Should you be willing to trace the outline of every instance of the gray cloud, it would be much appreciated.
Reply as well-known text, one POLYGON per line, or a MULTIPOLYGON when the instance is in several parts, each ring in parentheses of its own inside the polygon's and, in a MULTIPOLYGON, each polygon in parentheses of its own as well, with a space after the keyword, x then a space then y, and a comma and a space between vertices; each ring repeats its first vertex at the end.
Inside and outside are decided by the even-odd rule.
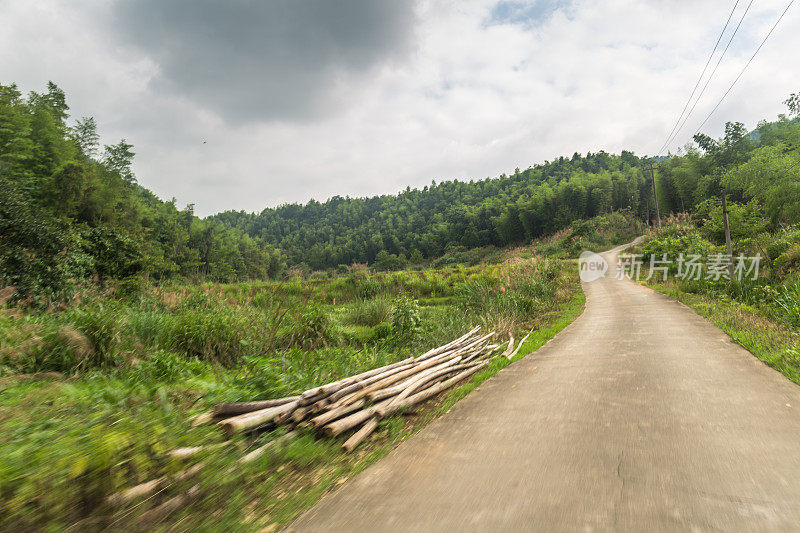
POLYGON ((159 70, 152 82, 156 90, 167 90, 209 107, 231 122, 269 120, 306 120, 330 114, 353 101, 352 78, 367 75, 378 66, 403 59, 413 45, 414 7, 411 1, 383 0, 282 0, 260 1, 237 0, 222 2, 207 0, 141 0, 115 3, 112 16, 119 35, 157 63, 159 70))

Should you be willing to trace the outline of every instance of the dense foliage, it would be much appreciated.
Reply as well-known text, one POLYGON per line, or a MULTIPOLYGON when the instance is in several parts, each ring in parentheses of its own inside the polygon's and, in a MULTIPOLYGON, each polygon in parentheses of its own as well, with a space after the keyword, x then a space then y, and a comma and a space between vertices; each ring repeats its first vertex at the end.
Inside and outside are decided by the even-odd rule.
POLYGON ((54 84, 49 82, 46 92, 22 96, 15 86, 0 85, 0 273, 0 284, 17 286, 19 297, 32 297, 46 301, 66 298, 77 281, 91 279, 101 283, 108 279, 124 279, 132 286, 143 276, 159 279, 181 276, 225 281, 276 276, 285 267, 282 255, 260 239, 194 216, 192 206, 179 210, 174 201, 164 202, 136 183, 131 167, 133 156, 132 146, 124 141, 99 151, 97 128, 94 119, 86 118, 70 124, 65 94, 54 84))
POLYGON ((259 215, 240 212, 224 212, 210 218, 262 238, 284 251, 290 263, 304 263, 315 270, 356 262, 376 263, 380 266, 401 266, 407 260, 415 264, 423 259, 437 257, 458 247, 502 246, 526 242, 569 226, 571 222, 619 210, 630 210, 640 218, 645 219, 652 194, 649 180, 645 179, 638 158, 628 151, 614 156, 602 151, 584 156, 578 154, 494 179, 465 182, 454 180, 415 189, 408 188, 399 194, 365 198, 334 197, 322 203, 313 200, 304 205, 292 204, 264 210, 259 215))

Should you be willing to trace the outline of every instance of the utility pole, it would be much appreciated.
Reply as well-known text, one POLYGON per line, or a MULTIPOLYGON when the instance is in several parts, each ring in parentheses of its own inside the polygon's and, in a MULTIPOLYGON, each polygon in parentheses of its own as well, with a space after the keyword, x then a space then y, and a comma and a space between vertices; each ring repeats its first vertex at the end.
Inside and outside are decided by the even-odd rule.
POLYGON ((650 164, 651 181, 654 199, 656 216, 658 221, 658 227, 661 228, 661 221, 660 212, 657 195, 654 173, 653 163, 651 159, 650 164))
POLYGON ((726 195, 725 189, 723 187, 721 195, 722 199, 723 217, 726 246, 726 250, 729 261, 728 269, 730 278, 733 281, 734 273, 734 266, 732 260, 732 246, 730 232, 728 211, 726 195))

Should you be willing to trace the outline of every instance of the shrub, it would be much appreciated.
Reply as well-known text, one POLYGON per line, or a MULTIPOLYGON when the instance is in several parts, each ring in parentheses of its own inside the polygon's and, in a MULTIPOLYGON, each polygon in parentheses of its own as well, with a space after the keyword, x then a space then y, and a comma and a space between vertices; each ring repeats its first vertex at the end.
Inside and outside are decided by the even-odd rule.
POLYGON ((348 322, 352 324, 366 326, 375 326, 385 321, 390 319, 392 312, 392 307, 390 302, 385 298, 380 298, 370 299, 372 300, 359 300, 355 302, 347 317, 348 322))
POLYGON ((786 276, 792 272, 800 269, 800 243, 794 243, 790 245, 787 245, 786 249, 774 260, 773 264, 775 272, 781 277, 786 276))
MULTIPOLYGON (((755 200, 744 205, 730 201, 728 205, 729 228, 732 240, 736 241, 753 236, 765 230, 767 226, 767 221, 760 205, 755 200)), ((718 200, 711 201, 707 200, 709 204, 708 211, 708 217, 702 228, 703 233, 710 239, 720 244, 725 242, 724 225, 722 207, 718 200)), ((698 208, 703 211, 705 206, 698 208)))
POLYGON ((388 337, 392 334, 393 329, 391 324, 387 322, 383 322, 376 325, 372 330, 372 341, 378 341, 384 339, 388 337))
POLYGON ((151 380, 170 383, 189 376, 198 374, 202 372, 204 367, 199 361, 181 356, 172 352, 164 350, 157 350, 142 362, 136 370, 136 374, 142 374, 151 380))
POLYGON ((416 339, 420 332, 421 319, 420 314, 420 309, 417 300, 403 296, 398 298, 394 302, 392 312, 392 331, 396 340, 401 343, 410 342, 416 339))
POLYGON ((358 297, 362 299, 370 299, 376 297, 379 293, 381 289, 380 283, 373 277, 369 277, 359 281, 358 286, 358 297))
POLYGON ((250 342, 245 338, 249 327, 246 321, 229 309, 210 310, 202 309, 181 309, 174 315, 170 316, 165 320, 163 334, 159 338, 159 343, 163 349, 180 350, 191 356, 204 360, 214 361, 227 365, 235 364, 243 354, 244 349, 250 342))
POLYGON ((48 327, 49 331, 43 336, 43 342, 34 357, 35 371, 48 370, 64 372, 109 366, 114 366, 117 362, 114 356, 120 340, 120 329, 116 314, 112 310, 101 307, 85 309, 74 309, 58 318, 65 323, 55 329, 48 327))
POLYGON ((329 318, 322 308, 316 305, 310 305, 305 309, 296 325, 296 335, 295 339, 301 346, 308 347, 316 347, 336 342, 336 337, 331 322, 329 318))

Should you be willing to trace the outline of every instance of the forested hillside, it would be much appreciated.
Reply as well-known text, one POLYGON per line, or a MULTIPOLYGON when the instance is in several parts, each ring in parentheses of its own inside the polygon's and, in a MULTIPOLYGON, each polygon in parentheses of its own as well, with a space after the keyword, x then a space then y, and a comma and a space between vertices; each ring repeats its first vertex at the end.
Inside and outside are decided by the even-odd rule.
MULTIPOLYGON (((497 178, 474 181, 447 181, 417 189, 408 188, 399 194, 367 198, 334 197, 323 203, 313 200, 304 205, 292 204, 263 210, 260 214, 224 212, 210 218, 264 240, 286 252, 290 264, 304 263, 315 270, 355 262, 403 264, 406 259, 415 262, 440 255, 455 247, 500 246, 525 242, 568 226, 574 220, 585 219, 613 211, 629 210, 642 221, 655 218, 648 162, 624 150, 620 156, 601 152, 583 156, 576 154, 497 178), (389 262, 386 254, 396 255, 389 262)), ((764 207, 773 225, 800 215, 800 191, 797 184, 800 166, 791 166, 799 159, 795 149, 800 143, 800 124, 782 115, 777 122, 763 122, 751 133, 740 123, 727 123, 725 136, 717 142, 703 135, 695 136, 700 149, 693 148, 681 156, 670 156, 655 165, 656 190, 662 215, 699 209, 706 213, 717 206, 722 178, 735 203, 758 200, 751 208, 762 214, 764 207)), ((787 101, 791 114, 798 114, 795 96, 787 101)))
POLYGON ((583 156, 578 154, 497 178, 466 182, 457 180, 434 183, 421 189, 408 188, 399 194, 365 198, 334 197, 323 203, 313 200, 304 205, 291 204, 253 214, 242 212, 226 212, 215 215, 212 219, 243 230, 279 247, 286 253, 290 263, 303 262, 316 269, 358 262, 372 263, 382 250, 416 262, 424 258, 436 257, 456 246, 468 248, 489 245, 501 246, 526 241, 561 229, 573 221, 623 209, 632 209, 641 219, 646 217, 651 181, 644 179, 639 158, 628 152, 617 155, 600 152, 583 156))
POLYGON ((33 296, 46 299, 64 299, 76 281, 93 279, 101 283, 108 278, 124 279, 136 285, 144 276, 159 279, 181 276, 225 281, 254 278, 261 279, 278 275, 284 266, 283 256, 262 240, 194 216, 192 205, 179 210, 174 201, 164 202, 138 184, 131 170, 133 147, 124 141, 100 150, 96 123, 91 117, 70 122, 65 93, 51 82, 45 92, 23 96, 14 85, 0 85, 0 286, 15 285, 20 296, 33 296))

